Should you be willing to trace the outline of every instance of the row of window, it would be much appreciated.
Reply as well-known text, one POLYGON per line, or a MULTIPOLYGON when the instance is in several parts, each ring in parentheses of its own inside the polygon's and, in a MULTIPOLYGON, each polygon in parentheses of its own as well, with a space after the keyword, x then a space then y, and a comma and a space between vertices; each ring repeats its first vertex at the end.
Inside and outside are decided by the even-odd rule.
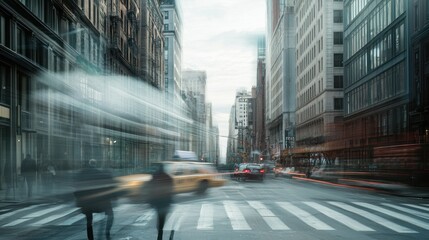
POLYGON ((346 109, 346 115, 351 114, 360 110, 379 104, 379 103, 396 97, 401 95, 405 93, 406 89, 405 80, 405 62, 403 61, 379 75, 372 79, 357 87, 349 92, 345 93, 345 98, 347 102, 346 109))
MULTIPOLYGON (((306 104, 314 99, 314 97, 323 90, 323 78, 318 81, 318 87, 316 91, 316 84, 312 84, 314 85, 302 93, 299 93, 297 97, 297 109, 299 109, 305 106, 306 104)), ((343 76, 341 75, 334 75, 334 80, 333 85, 334 89, 342 89, 343 87, 343 76)), ((318 111, 322 111, 320 108, 318 111)))
POLYGON ((10 88, 9 69, 5 66, 0 64, 0 104, 10 105, 10 88))
MULTIPOLYGON (((15 50, 19 54, 27 58, 32 60, 40 66, 55 71, 62 71, 69 66, 65 66, 67 62, 64 56, 55 50, 49 47, 48 43, 41 40, 42 38, 34 34, 24 26, 18 23, 15 28, 16 34, 12 34, 14 31, 10 20, 4 16, 0 15, 0 44, 15 50)), ((67 37, 67 42, 84 56, 91 62, 97 65, 101 63, 101 56, 99 44, 99 41, 85 31, 79 31, 75 28, 72 35, 74 36, 67 37)))
POLYGON ((296 133, 296 140, 298 141, 310 138, 314 138, 319 136, 323 136, 325 134, 324 131, 324 119, 322 118, 317 120, 316 120, 301 126, 297 126, 296 133))
POLYGON ((345 70, 345 75, 347 80, 346 87, 347 87, 358 81, 367 74, 379 67, 393 58, 405 50, 405 27, 404 22, 401 22, 382 36, 381 36, 370 45, 364 48, 362 52, 359 53, 359 55, 355 56, 353 60, 346 65, 345 70))
MULTIPOLYGON (((351 33, 346 36, 346 43, 345 48, 346 60, 352 56, 369 42, 401 15, 405 10, 403 7, 399 8, 394 8, 393 4, 393 0, 384 1, 375 8, 372 11, 351 33)), ((398 7, 401 6, 402 2, 398 7)))
POLYGON ((371 0, 351 0, 345 7, 345 11, 346 17, 345 15, 346 21, 346 25, 347 25, 356 18, 356 17, 365 7, 370 1, 371 0))
POLYGON ((360 131, 362 137, 366 136, 368 137, 385 136, 405 132, 408 124, 408 119, 407 115, 408 111, 406 105, 403 105, 379 112, 368 117, 357 119, 356 121, 350 122, 345 124, 345 128, 350 130, 345 132, 347 138, 356 138, 355 134, 360 131))
MULTIPOLYGON (((297 124, 302 123, 308 120, 313 118, 318 114, 322 113, 324 111, 324 107, 323 103, 324 103, 323 99, 314 103, 310 106, 306 107, 304 110, 300 109, 301 110, 297 112, 297 124)), ((343 110, 344 101, 342 97, 335 97, 331 100, 333 100, 333 110, 343 110)))
MULTIPOLYGON (((18 94, 16 94, 17 98, 18 104, 23 111, 29 111, 30 107, 30 83, 31 85, 30 77, 23 73, 18 71, 16 76, 17 82, 16 86, 18 94)), ((11 80, 11 74, 10 72, 11 68, 5 65, 0 62, 0 87, 1 85, 0 94, 0 104, 8 106, 10 105, 11 95, 12 91, 11 80)))

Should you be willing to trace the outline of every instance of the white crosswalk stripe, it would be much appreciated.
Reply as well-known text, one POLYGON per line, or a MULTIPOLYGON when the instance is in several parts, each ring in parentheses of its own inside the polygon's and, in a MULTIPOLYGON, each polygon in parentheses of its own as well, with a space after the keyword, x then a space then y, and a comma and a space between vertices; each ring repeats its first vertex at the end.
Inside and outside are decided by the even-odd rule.
POLYGON ((12 216, 15 215, 16 215, 22 212, 28 211, 35 208, 45 205, 46 204, 40 204, 38 205, 34 205, 24 208, 14 211, 12 211, 8 213, 0 215, 0 221, 7 218, 12 216))
POLYGON ((213 205, 211 204, 202 204, 202 206, 200 212, 200 216, 198 222, 197 229, 202 230, 212 230, 213 228, 213 222, 214 214, 213 205))
POLYGON ((68 226, 73 224, 85 218, 86 217, 82 214, 77 214, 79 215, 76 215, 58 224, 60 226, 68 226))
POLYGON ((168 230, 169 231, 173 230, 177 231, 180 227, 183 220, 186 216, 190 207, 189 205, 175 205, 174 208, 173 212, 167 220, 164 227, 164 230, 168 230))
MULTIPOLYGON (((291 202, 283 201, 279 202, 245 201, 232 201, 227 200, 216 202, 205 202, 189 204, 174 204, 165 224, 164 230, 178 230, 185 231, 194 229, 199 231, 232 229, 234 231, 262 230, 273 231, 291 231, 298 230, 289 226, 297 221, 303 222, 302 226, 322 231, 339 229, 342 224, 355 231, 382 231, 387 229, 397 233, 406 234, 418 233, 425 230, 429 230, 429 214, 425 210, 424 204, 399 204, 383 203, 371 204, 363 202, 352 202, 348 203, 332 201, 314 202, 307 201, 299 202, 291 202), (410 224, 423 229, 409 229, 410 224), (362 222, 363 217, 371 222, 362 222), (259 224, 262 219, 266 224, 259 224), (289 214, 294 217, 286 216, 289 214)), ((85 222, 85 215, 73 205, 46 205, 36 205, 6 212, 0 215, 0 227, 20 227, 31 226, 35 227, 48 225, 57 226, 68 226, 85 222)), ((114 207, 115 215, 115 225, 119 224, 137 227, 151 225, 156 226, 156 212, 151 208, 144 205, 124 204, 114 207)), ((96 213, 93 218, 94 223, 106 220, 104 213, 96 213)))
POLYGON ((297 217, 305 223, 310 226, 318 230, 335 230, 335 229, 323 222, 306 211, 303 210, 287 202, 277 202, 277 204, 285 210, 289 212, 297 217))
POLYGON ((376 215, 364 210, 351 206, 350 205, 338 202, 328 202, 331 204, 338 207, 348 211, 352 212, 368 219, 394 231, 400 233, 418 233, 415 231, 397 224, 390 221, 386 219, 376 215))
POLYGON ((359 231, 374 231, 374 229, 370 228, 343 214, 329 208, 317 203, 311 202, 304 202, 304 203, 313 208, 317 210, 327 216, 341 223, 354 230, 359 231))
POLYGON ((231 222, 232 228, 235 230, 251 230, 251 228, 248 224, 242 213, 236 203, 232 201, 225 201, 223 202, 225 210, 231 222))
POLYGON ((429 223, 428 223, 415 219, 403 214, 394 212, 389 210, 385 208, 379 207, 375 205, 362 202, 354 202, 354 204, 371 209, 382 213, 393 217, 409 223, 425 229, 428 230, 429 230, 429 223))
POLYGON ((155 210, 151 209, 146 210, 141 216, 137 218, 133 224, 133 226, 144 226, 148 224, 150 220, 154 217, 156 213, 155 210))
POLYGON ((34 218, 42 216, 49 213, 65 207, 65 205, 60 205, 58 206, 52 207, 47 209, 43 209, 29 214, 14 221, 4 225, 6 227, 15 226, 24 222, 26 222, 31 220, 34 218))
POLYGON ((48 223, 53 221, 57 219, 59 219, 73 213, 79 211, 77 210, 79 209, 76 208, 63 212, 60 214, 53 215, 46 218, 44 218, 37 222, 30 224, 32 226, 41 226, 48 223))
POLYGON ((393 205, 394 204, 383 203, 384 206, 386 206, 397 209, 404 212, 420 217, 427 219, 429 219, 429 214, 427 213, 420 212, 412 209, 399 206, 393 205))
POLYGON ((415 208, 426 211, 429 211, 429 208, 427 207, 425 207, 413 204, 401 204, 403 205, 415 208))
POLYGON ((265 205, 258 201, 248 201, 249 205, 259 212, 258 213, 262 216, 264 220, 272 230, 290 230, 290 228, 283 223, 279 218, 275 216, 273 212, 268 209, 265 205))

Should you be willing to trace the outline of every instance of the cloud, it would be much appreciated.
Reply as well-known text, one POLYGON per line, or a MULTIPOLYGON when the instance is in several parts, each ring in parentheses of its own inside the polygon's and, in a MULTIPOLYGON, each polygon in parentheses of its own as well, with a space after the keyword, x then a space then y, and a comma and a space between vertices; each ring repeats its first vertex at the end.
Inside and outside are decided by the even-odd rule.
MULTIPOLYGON (((214 122, 218 124, 221 135, 228 133, 230 108, 234 105, 236 90, 243 87, 249 91, 256 80, 257 38, 265 33, 265 8, 266 0, 182 0, 183 18, 183 68, 189 68, 197 70, 203 70, 207 72, 207 98, 213 105, 214 122)), ((223 148, 221 154, 225 155, 227 138, 220 138, 220 143, 223 148)))

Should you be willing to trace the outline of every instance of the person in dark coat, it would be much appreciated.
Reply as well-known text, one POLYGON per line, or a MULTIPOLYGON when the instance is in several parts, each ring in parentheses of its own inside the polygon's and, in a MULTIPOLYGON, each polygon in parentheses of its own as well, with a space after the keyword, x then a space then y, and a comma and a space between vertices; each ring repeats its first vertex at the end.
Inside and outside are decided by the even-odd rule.
MULTIPOLYGON (((158 219, 157 225, 158 233, 158 240, 162 240, 163 234, 163 230, 167 215, 169 211, 171 205, 173 201, 173 179, 165 172, 162 164, 160 164, 156 172, 152 176, 152 180, 148 183, 149 191, 149 204, 156 210, 158 219)), ((174 233, 172 232, 170 238, 171 240, 174 233)))
POLYGON ((74 194, 76 199, 76 205, 81 208, 82 213, 85 214, 87 223, 87 236, 89 240, 94 240, 93 231, 93 213, 99 213, 104 212, 107 217, 105 237, 110 240, 110 233, 113 223, 114 216, 112 206, 112 201, 116 199, 116 184, 111 174, 107 171, 96 168, 96 160, 92 158, 89 162, 89 167, 82 169, 76 176, 75 182, 76 186, 76 190, 74 194))
POLYGON ((33 184, 36 178, 37 168, 36 161, 33 159, 32 158, 30 154, 27 154, 21 165, 21 173, 24 178, 27 185, 27 195, 29 198, 33 196, 32 195, 33 184))

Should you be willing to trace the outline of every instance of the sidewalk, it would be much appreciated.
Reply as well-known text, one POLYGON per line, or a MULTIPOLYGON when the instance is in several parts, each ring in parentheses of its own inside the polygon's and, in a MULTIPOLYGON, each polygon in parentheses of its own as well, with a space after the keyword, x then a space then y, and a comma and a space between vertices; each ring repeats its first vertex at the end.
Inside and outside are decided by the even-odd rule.
POLYGON ((423 198, 429 198, 429 187, 416 187, 398 183, 393 183, 377 181, 367 180, 345 179, 339 179, 337 183, 353 186, 366 187, 374 189, 395 195, 400 196, 408 197, 423 198))
POLYGON ((43 202, 53 202, 73 200, 73 190, 71 178, 71 174, 65 172, 59 174, 56 178, 52 179, 43 179, 39 177, 37 179, 33 184, 32 196, 30 197, 27 196, 27 187, 24 181, 19 177, 15 187, 10 189, 0 189, 0 207, 4 207, 12 205, 21 204, 33 204, 43 202))
MULTIPOLYGON (((9 194, 7 194, 7 189, 0 189, 0 208, 7 206, 21 204, 28 204, 47 203, 74 201, 74 197, 73 193, 75 190, 73 186, 73 178, 76 172, 70 171, 57 171, 57 176, 52 179, 44 179, 39 176, 36 182, 33 183, 33 191, 31 199, 27 197, 27 188, 25 183, 23 179, 19 177, 15 188, 9 190, 9 194)), ((116 170, 112 170, 113 176, 119 176, 127 173, 128 172, 116 170)))
POLYGON ((399 183, 384 182, 365 179, 348 179, 342 178, 335 182, 324 179, 316 178, 307 178, 298 174, 299 175, 292 175, 291 177, 298 180, 316 182, 323 184, 327 184, 346 187, 348 186, 352 187, 356 187, 366 189, 370 189, 393 195, 404 197, 408 197, 421 198, 429 199, 429 187, 417 187, 399 183))

